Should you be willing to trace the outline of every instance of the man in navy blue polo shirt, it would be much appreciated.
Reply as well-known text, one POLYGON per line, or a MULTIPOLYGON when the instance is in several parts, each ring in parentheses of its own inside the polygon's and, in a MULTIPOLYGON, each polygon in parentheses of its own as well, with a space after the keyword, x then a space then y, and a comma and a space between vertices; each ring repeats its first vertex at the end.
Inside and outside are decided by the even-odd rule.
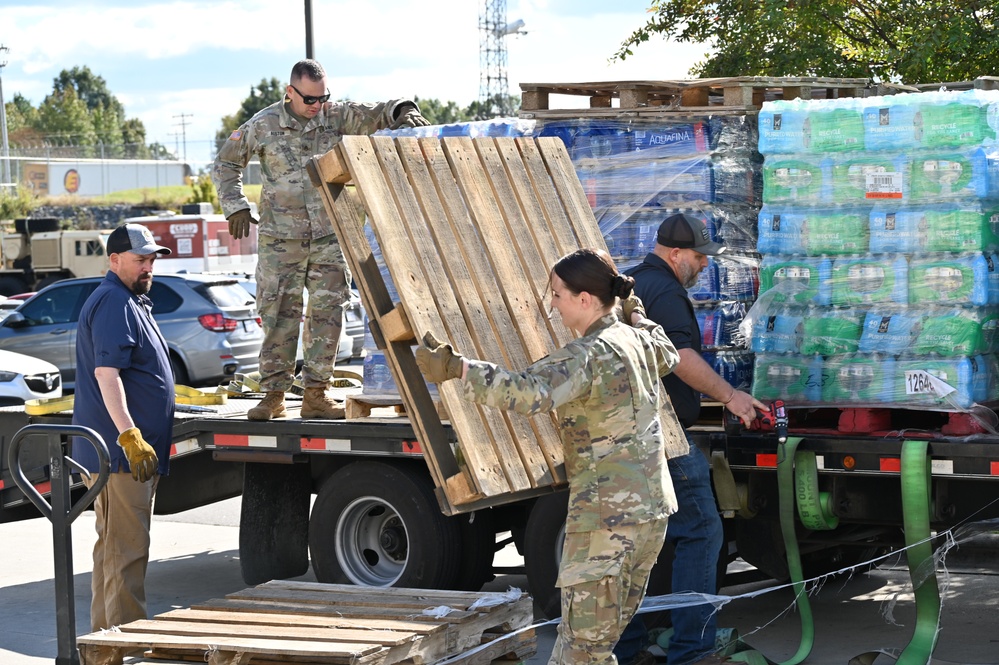
MULTIPOLYGON (((86 300, 80 315, 76 345, 77 375, 73 423, 93 429, 109 444, 111 475, 95 503, 97 540, 93 555, 91 623, 94 632, 146 617, 144 581, 148 560, 152 506, 159 476, 168 473, 174 406, 174 379, 167 346, 152 316, 152 303, 147 296, 152 283, 155 259, 172 251, 156 243, 148 227, 137 224, 124 224, 111 232, 106 243, 111 267, 104 280, 86 300)), ((92 473, 98 471, 98 459, 92 446, 83 440, 73 448, 73 457, 92 473)), ((89 488, 97 477, 83 480, 89 488)))

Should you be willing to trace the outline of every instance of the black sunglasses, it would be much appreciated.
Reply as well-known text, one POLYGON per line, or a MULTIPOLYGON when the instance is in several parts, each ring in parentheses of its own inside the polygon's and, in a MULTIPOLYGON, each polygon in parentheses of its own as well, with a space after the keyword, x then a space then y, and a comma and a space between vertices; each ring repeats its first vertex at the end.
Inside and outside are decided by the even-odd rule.
POLYGON ((317 102, 324 103, 329 100, 331 94, 327 91, 326 95, 318 96, 313 96, 305 95, 293 85, 289 84, 299 95, 305 105, 311 105, 317 103, 317 102))

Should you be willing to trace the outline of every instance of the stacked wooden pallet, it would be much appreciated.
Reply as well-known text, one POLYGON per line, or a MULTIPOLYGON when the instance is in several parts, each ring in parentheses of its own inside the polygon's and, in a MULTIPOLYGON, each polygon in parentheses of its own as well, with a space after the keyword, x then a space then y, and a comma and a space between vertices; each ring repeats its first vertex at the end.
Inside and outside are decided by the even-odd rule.
POLYGON ((683 80, 595 82, 587 83, 521 83, 521 118, 554 118, 577 117, 581 109, 551 109, 551 95, 585 96, 589 98, 588 116, 652 116, 667 111, 685 111, 691 113, 744 113, 758 109, 767 99, 827 98, 864 96, 870 83, 866 78, 789 77, 727 77, 683 80))
POLYGON ((583 246, 607 248, 562 142, 555 138, 462 138, 428 139, 346 136, 334 150, 313 160, 311 170, 357 281, 374 339, 385 355, 438 487, 446 493, 445 511, 454 514, 543 493, 565 482, 561 441, 550 413, 527 418, 464 401, 454 380, 439 386, 439 394, 458 442, 453 448, 413 356, 413 344, 428 331, 466 355, 522 369, 568 341, 571 336, 558 319, 546 313, 549 269, 560 256, 583 246), (393 302, 364 230, 366 216, 400 299, 393 302))
POLYGON ((498 594, 392 588, 376 588, 281 581, 272 582, 186 609, 175 610, 121 626, 118 631, 89 634, 78 639, 82 665, 121 665, 125 656, 143 652, 143 663, 198 662, 213 665, 266 665, 296 663, 303 665, 429 665, 446 658, 458 665, 484 665, 509 657, 521 659, 536 653, 536 638, 530 626, 533 618, 533 603, 527 594, 498 594))

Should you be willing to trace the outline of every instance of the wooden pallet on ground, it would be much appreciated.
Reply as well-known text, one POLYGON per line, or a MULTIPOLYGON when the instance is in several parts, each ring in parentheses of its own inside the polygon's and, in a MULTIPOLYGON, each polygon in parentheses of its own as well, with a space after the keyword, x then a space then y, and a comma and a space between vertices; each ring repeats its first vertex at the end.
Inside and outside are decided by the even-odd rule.
POLYGON ((120 665, 126 655, 143 651, 146 663, 189 661, 221 665, 265 665, 294 663, 316 665, 430 665, 446 658, 463 665, 486 665, 509 654, 520 659, 537 651, 533 628, 517 633, 533 621, 533 602, 528 595, 389 588, 378 588, 281 581, 274 581, 186 609, 175 610, 121 626, 119 631, 88 634, 77 639, 82 665, 120 665), (472 654, 483 642, 489 646, 472 654))
POLYGON ((405 138, 346 136, 334 150, 313 160, 310 169, 358 283, 372 333, 385 356, 438 487, 445 491, 448 513, 464 512, 544 493, 565 482, 562 447, 553 418, 547 412, 530 418, 466 402, 454 380, 438 387, 460 450, 454 450, 413 356, 413 345, 428 331, 466 356, 492 361, 509 368, 524 368, 572 339, 559 320, 546 315, 549 269, 560 256, 581 247, 607 248, 562 141, 556 138, 405 138), (364 230, 365 214, 399 296, 399 303, 391 299, 364 230))
POLYGON ((757 110, 765 100, 775 99, 859 97, 866 94, 870 81, 864 78, 791 77, 726 77, 683 80, 590 82, 586 83, 521 83, 521 101, 520 118, 544 118, 571 117, 579 115, 654 115, 665 111, 697 113, 712 112, 747 112, 757 110), (551 109, 551 95, 582 96, 589 98, 589 109, 551 109))

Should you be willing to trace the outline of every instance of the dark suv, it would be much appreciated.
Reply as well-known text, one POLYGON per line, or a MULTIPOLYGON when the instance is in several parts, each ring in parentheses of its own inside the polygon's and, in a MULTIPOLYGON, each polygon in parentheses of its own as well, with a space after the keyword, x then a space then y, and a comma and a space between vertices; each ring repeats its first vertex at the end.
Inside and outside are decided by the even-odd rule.
MULTIPOLYGON (((153 315, 168 344, 177 384, 206 385, 218 382, 238 372, 245 373, 256 371, 263 333, 253 301, 235 279, 205 274, 155 274, 149 297, 153 302, 153 315)), ((56 365, 60 370, 66 391, 75 387, 75 348, 78 318, 84 303, 103 278, 92 277, 62 280, 43 289, 0 322, 0 348, 44 359, 56 365)))

